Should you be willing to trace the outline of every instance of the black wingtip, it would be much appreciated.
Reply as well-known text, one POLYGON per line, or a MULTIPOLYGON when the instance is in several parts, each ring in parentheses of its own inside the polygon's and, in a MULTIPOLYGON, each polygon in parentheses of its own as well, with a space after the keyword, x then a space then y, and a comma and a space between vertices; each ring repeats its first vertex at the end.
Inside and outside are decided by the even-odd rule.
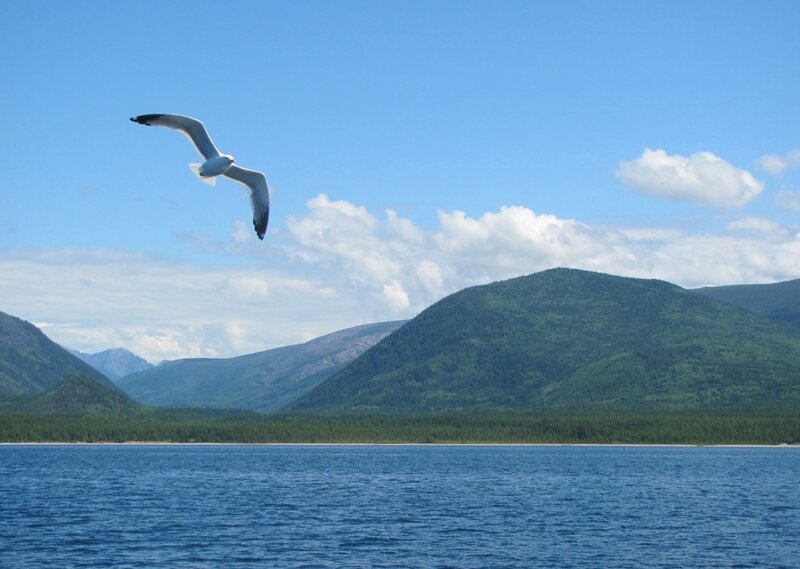
POLYGON ((255 231, 259 239, 263 240, 266 232, 268 223, 269 211, 267 211, 258 222, 255 218, 253 222, 255 231))
POLYGON ((141 115, 129 118, 130 120, 137 123, 142 125, 151 126, 150 121, 151 121, 163 115, 159 114, 148 114, 144 115, 141 115))

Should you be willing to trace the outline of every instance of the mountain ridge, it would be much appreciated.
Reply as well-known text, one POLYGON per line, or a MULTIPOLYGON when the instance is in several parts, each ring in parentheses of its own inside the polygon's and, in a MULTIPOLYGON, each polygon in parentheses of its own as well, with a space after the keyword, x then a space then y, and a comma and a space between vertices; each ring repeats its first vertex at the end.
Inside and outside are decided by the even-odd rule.
POLYGON ((144 408, 125 394, 83 374, 76 373, 65 377, 62 381, 43 392, 32 395, 28 395, 6 400, 0 409, 16 413, 52 414, 68 414, 91 415, 103 414, 126 415, 144 408))
POLYGON ((742 307, 752 312, 789 325, 800 328, 800 279, 786 281, 768 284, 756 284, 732 285, 692 289, 693 292, 742 307))
POLYGON ((118 384, 137 401, 151 405, 180 407, 237 408, 267 412, 276 411, 348 363, 401 325, 406 321, 394 321, 362 325, 324 335, 302 344, 287 346, 226 359, 198 358, 169 361, 150 369, 121 378, 118 384))
POLYGON ((535 274, 465 289, 435 303, 395 333, 286 408, 293 411, 368 410, 412 410, 445 411, 492 407, 557 407, 693 409, 795 404, 800 401, 800 333, 744 310, 663 281, 630 278, 572 269, 554 269, 535 274))
POLYGON ((113 383, 104 375, 51 340, 33 324, 0 311, 0 396, 10 396, 31 395, 45 391, 61 382, 64 378, 72 374, 83 374, 112 389, 117 390, 113 383))

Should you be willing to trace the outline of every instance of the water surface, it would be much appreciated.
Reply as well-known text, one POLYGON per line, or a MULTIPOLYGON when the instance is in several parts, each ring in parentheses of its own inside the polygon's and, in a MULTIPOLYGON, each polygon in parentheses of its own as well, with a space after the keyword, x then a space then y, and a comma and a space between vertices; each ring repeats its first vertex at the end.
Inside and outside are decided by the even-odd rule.
POLYGON ((410 567, 473 568, 590 567, 798 567, 800 556, 800 448, 387 446, 18 445, 0 447, 0 567, 410 567))

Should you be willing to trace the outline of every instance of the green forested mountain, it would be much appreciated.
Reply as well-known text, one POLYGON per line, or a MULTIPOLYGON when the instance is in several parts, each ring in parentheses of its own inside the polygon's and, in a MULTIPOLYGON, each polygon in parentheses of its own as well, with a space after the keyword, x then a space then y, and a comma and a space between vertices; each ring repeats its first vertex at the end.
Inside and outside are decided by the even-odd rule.
POLYGON ((706 287, 693 290, 697 293, 742 307, 757 314, 800 328, 800 278, 794 280, 770 284, 719 286, 717 287, 706 287))
POLYGON ((56 385, 41 393, 7 400, 0 407, 0 411, 12 411, 16 413, 71 414, 128 414, 143 407, 123 393, 83 374, 74 374, 69 376, 56 385))
POLYGON ((299 411, 316 410, 452 410, 500 407, 561 407, 599 409, 658 409, 663 410, 800 408, 800 332, 744 310, 662 281, 634 279, 576 270, 556 269, 533 275, 466 289, 441 300, 288 408, 299 411))
POLYGON ((72 374, 83 374, 111 388, 116 389, 108 378, 46 337, 40 330, 31 324, 13 316, 0 312, 0 397, 40 393, 58 384, 66 377, 72 374))
POLYGON ((279 409, 303 394, 344 366, 388 334, 404 323, 399 321, 359 326, 320 337, 305 343, 227 359, 191 359, 171 361, 150 369, 118 380, 118 385, 138 401, 152 405, 178 407, 235 408, 267 412, 279 409))

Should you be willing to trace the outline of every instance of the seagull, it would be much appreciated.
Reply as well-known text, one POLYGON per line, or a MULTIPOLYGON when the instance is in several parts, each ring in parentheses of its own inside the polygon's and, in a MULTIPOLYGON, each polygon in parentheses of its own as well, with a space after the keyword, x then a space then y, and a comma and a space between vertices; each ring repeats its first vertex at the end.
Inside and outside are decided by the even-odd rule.
POLYGON ((131 121, 148 126, 162 126, 179 131, 188 137, 205 162, 201 164, 188 164, 190 168, 202 182, 214 186, 217 176, 222 175, 239 183, 247 189, 253 210, 253 225, 258 238, 263 240, 267 228, 269 213, 269 191, 265 175, 261 172, 244 168, 237 165, 231 155, 220 153, 212 141, 201 121, 187 116, 170 114, 146 114, 130 118, 131 121))

